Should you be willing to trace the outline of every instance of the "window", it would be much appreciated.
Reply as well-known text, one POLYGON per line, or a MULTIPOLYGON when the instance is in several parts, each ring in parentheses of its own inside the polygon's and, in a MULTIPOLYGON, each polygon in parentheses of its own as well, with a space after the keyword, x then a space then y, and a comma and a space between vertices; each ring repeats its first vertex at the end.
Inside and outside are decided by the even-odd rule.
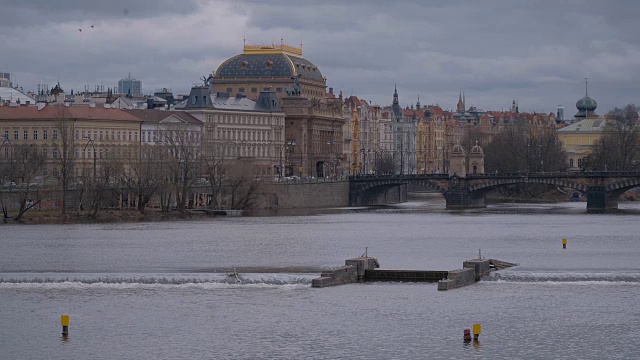
POLYGON ((569 167, 572 168, 574 167, 574 159, 569 159, 569 167))
POLYGON ((75 139, 78 140, 79 140, 79 131, 77 128, 75 131, 75 139))
POLYGON ((101 129, 100 134, 100 138, 99 138, 101 142, 103 139, 103 132, 101 129))
POLYGON ((24 130, 23 136, 24 140, 28 140, 28 130, 24 130))
POLYGON ((147 141, 145 139, 146 135, 146 131, 142 131, 141 134, 141 141, 143 142, 147 141))
POLYGON ((117 140, 120 141, 121 139, 121 133, 119 130, 117 133, 117 140))
POLYGON ((57 140, 58 138, 58 130, 56 129, 54 129, 52 135, 53 140, 57 140))
POLYGON ((52 151, 52 156, 53 158, 57 158, 58 156, 58 152, 57 148, 53 148, 52 151))
POLYGON ((48 140, 48 130, 44 129, 46 130, 43 130, 43 138, 44 140, 48 140))
POLYGON ((111 139, 112 141, 115 140, 115 131, 112 130, 111 133, 111 139))
POLYGON ((10 131, 6 130, 4 132, 4 139, 9 140, 9 132, 10 131))
POLYGON ((79 158, 80 154, 80 149, 76 149, 76 152, 75 157, 78 158, 79 158))
POLYGON ((282 88, 278 87, 277 89, 276 87, 276 92, 278 93, 282 92, 282 88))
POLYGON ((133 132, 129 131, 128 136, 128 140, 131 141, 132 141, 132 133, 133 132))
POLYGON ((257 88, 256 87, 252 87, 251 90, 252 93, 256 93, 257 92, 257 88))
POLYGON ((245 89, 243 88, 239 88, 239 92, 242 93, 246 92, 245 91, 245 89))
POLYGON ((14 130, 14 140, 18 140, 19 138, 19 134, 18 130, 14 130))
POLYGON ((38 130, 33 130, 33 138, 34 140, 38 140, 38 130))
POLYGON ((227 87, 229 88, 226 88, 226 92, 230 93, 234 91, 233 90, 231 87, 227 87))
POLYGON ((580 158, 577 160, 578 168, 582 168, 582 159, 580 158))
POLYGON ((86 137, 86 131, 84 130, 82 130, 82 139, 84 140, 86 137))

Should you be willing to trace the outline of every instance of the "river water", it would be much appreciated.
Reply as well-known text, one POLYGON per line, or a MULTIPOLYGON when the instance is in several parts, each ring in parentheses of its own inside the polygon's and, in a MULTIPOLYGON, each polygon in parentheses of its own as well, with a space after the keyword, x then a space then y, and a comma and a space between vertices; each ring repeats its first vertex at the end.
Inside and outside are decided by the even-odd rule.
POLYGON ((484 358, 501 359, 640 359, 637 331, 640 327, 640 203, 622 203, 616 214, 586 214, 585 203, 493 205, 481 210, 445 211, 442 199, 429 197, 396 206, 377 208, 339 209, 307 213, 168 222, 66 225, 0 226, 0 359, 440 359, 484 358), (343 264, 344 259, 361 255, 367 246, 369 255, 378 257, 383 268, 446 270, 460 268, 463 260, 481 256, 519 263, 518 267, 493 273, 489 280, 448 292, 438 292, 436 284, 406 283, 370 283, 315 289, 309 283, 322 270, 343 264), (462 344, 463 330, 481 322, 480 344, 462 344), (61 339, 60 314, 71 316, 70 337, 61 339), (240 282, 227 274, 235 270, 240 276, 240 282), (561 238, 568 238, 567 250, 562 249, 561 238))

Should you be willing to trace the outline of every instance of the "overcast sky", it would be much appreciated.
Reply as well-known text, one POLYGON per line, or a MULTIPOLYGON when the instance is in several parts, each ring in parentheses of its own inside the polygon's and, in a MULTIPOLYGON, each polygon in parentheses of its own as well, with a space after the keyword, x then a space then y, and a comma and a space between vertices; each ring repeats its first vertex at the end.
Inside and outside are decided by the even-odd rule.
POLYGON ((304 43, 304 57, 314 62, 328 79, 327 84, 347 96, 352 94, 381 105, 390 104, 395 83, 403 106, 415 103, 419 94, 422 105, 437 104, 446 109, 454 109, 460 89, 465 90, 467 106, 496 110, 507 109, 515 97, 522 111, 555 112, 557 104, 564 104, 567 116, 575 114, 575 102, 584 95, 584 78, 589 77, 589 93, 598 103, 597 113, 603 113, 616 106, 640 102, 640 1, 622 1, 506 1, 371 1, 346 0, 300 1, 271 0, 267 1, 125 0, 96 1, 88 0, 0 0, 0 71, 10 71, 15 82, 26 90, 35 90, 38 83, 53 85, 59 80, 65 91, 97 84, 112 86, 129 73, 142 81, 144 93, 152 93, 156 88, 169 87, 176 93, 184 93, 204 75, 213 72, 222 61, 242 51, 244 33, 248 43, 279 43, 281 35, 288 44, 304 43))

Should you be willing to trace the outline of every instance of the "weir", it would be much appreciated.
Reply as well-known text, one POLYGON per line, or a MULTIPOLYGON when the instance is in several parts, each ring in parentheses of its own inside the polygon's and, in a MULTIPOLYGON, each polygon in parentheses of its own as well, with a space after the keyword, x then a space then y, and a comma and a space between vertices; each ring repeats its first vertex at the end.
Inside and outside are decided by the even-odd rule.
POLYGON ((449 271, 435 270, 380 270, 377 258, 364 256, 345 260, 345 266, 322 272, 321 277, 312 280, 312 287, 319 288, 353 283, 375 281, 398 282, 421 282, 438 283, 438 291, 449 290, 473 284, 492 271, 517 266, 516 264, 494 259, 475 259, 463 261, 463 268, 449 271))

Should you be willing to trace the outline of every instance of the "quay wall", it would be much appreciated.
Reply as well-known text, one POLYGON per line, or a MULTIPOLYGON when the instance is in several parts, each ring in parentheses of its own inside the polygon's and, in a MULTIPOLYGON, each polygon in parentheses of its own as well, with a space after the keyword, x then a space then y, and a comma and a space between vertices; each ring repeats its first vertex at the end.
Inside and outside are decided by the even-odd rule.
POLYGON ((283 209, 306 208, 345 207, 349 205, 349 181, 327 181, 329 182, 293 183, 272 183, 264 185, 258 197, 255 209, 283 209))

